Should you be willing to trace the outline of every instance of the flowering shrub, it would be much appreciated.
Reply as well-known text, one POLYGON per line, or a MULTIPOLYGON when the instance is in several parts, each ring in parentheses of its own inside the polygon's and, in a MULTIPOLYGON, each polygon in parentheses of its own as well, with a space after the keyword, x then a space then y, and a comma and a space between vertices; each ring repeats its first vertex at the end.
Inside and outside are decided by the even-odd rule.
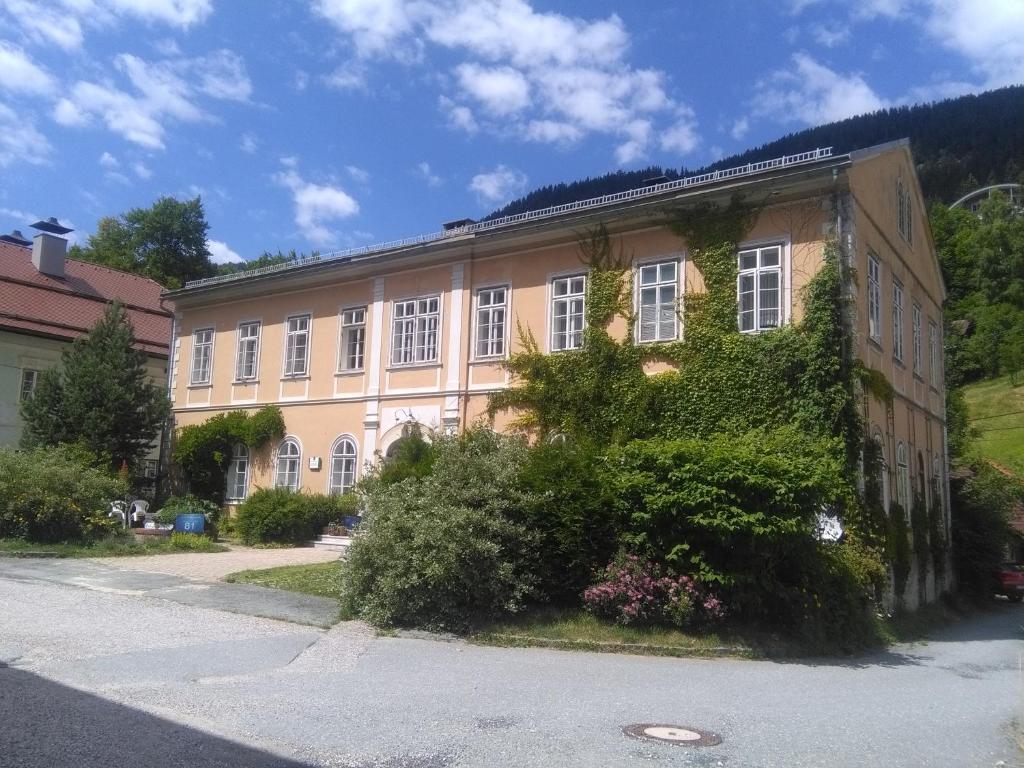
POLYGON ((593 615, 625 625, 653 625, 657 624, 683 627, 702 622, 718 621, 724 617, 724 606, 718 598, 688 576, 675 576, 668 574, 661 566, 632 555, 619 558, 605 568, 602 580, 587 589, 583 596, 584 605, 593 615))

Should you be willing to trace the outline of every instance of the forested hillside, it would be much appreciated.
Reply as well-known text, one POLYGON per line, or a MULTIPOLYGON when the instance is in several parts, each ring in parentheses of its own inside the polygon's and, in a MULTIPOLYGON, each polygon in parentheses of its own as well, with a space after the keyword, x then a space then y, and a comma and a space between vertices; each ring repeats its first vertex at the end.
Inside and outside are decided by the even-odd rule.
POLYGON ((700 169, 650 167, 634 171, 621 171, 603 176, 542 187, 511 203, 486 218, 492 218, 603 195, 638 187, 648 178, 661 175, 673 178, 831 146, 838 152, 845 152, 901 138, 910 138, 924 192, 929 201, 951 202, 964 193, 986 183, 1024 180, 1024 86, 1015 86, 924 105, 888 109, 797 132, 700 169))

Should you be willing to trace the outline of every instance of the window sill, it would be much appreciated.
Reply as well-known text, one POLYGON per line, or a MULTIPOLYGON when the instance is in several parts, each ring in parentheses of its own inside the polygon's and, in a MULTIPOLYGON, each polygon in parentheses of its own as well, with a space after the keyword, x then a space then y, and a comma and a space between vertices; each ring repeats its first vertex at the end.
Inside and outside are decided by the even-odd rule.
POLYGON ((207 389, 212 389, 212 381, 207 383, 189 383, 186 388, 192 390, 207 389))
POLYGON ((230 383, 234 386, 248 385, 259 384, 259 379, 254 378, 250 379, 235 379, 230 383))
POLYGON ((502 354, 504 355, 499 355, 484 357, 476 357, 469 360, 469 364, 471 365, 494 364, 501 363, 508 360, 508 354, 502 354))
POLYGON ((905 373, 907 369, 905 363, 901 360, 899 358, 893 357, 892 361, 894 366, 901 370, 905 373))
POLYGON ((427 369, 440 368, 442 363, 435 361, 431 362, 400 364, 391 364, 387 366, 386 371, 397 371, 423 369, 427 369))
POLYGON ((365 368, 360 368, 358 369, 349 369, 336 371, 334 374, 335 377, 358 376, 365 375, 365 368))
POLYGON ((283 382, 288 381, 307 381, 311 378, 309 374, 303 374, 301 375, 288 375, 282 376, 280 380, 283 382))
MULTIPOLYGON (((669 339, 647 340, 637 339, 636 344, 641 345, 648 346, 652 345, 672 343, 679 341, 678 334, 677 336, 669 339)), ((757 331, 749 331, 746 333, 753 333, 757 331)))
POLYGON ((868 343, 878 352, 885 352, 881 344, 881 340, 873 337, 869 335, 867 338, 868 343))

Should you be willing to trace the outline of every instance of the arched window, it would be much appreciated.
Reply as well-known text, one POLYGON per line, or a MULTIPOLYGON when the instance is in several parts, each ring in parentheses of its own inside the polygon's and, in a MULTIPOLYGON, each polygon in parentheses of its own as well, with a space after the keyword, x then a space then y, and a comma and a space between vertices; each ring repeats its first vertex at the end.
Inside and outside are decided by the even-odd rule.
POLYGON ((928 500, 927 481, 927 475, 925 469, 925 463, 923 453, 919 450, 917 459, 918 467, 918 493, 920 498, 923 503, 927 504, 928 500))
POLYGON ((226 499, 230 501, 242 500, 246 497, 249 477, 249 451, 246 445, 238 444, 234 447, 231 460, 228 467, 226 489, 226 499))
POLYGON ((336 442, 332 450, 329 484, 329 493, 336 494, 351 491, 355 483, 357 452, 355 443, 351 438, 343 437, 336 442))
POLYGON ((909 472, 906 447, 903 442, 899 442, 897 446, 896 456, 897 476, 897 501, 903 508, 905 512, 909 514, 909 472))
POLYGON ((286 438, 280 445, 277 453, 276 466, 275 486, 297 490, 299 485, 301 450, 297 441, 293 438, 286 438))
POLYGON ((884 439, 880 429, 876 427, 873 437, 878 449, 878 483, 881 502, 884 510, 888 511, 891 500, 891 493, 889 483, 889 467, 885 451, 884 439))

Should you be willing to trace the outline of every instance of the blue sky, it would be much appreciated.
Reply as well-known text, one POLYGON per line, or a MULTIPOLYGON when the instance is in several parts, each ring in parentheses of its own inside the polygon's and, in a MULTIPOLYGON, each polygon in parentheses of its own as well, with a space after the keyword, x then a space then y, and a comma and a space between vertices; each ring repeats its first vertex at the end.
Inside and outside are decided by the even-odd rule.
POLYGON ((541 0, 288 0, 276 3, 210 0, 0 0, 0 231, 53 215, 76 228, 75 239, 84 241, 100 217, 150 205, 160 195, 203 196, 215 260, 251 258, 266 250, 328 251, 436 230, 444 220, 479 216, 537 186, 651 164, 692 168, 801 128, 894 104, 915 103, 1024 81, 1024 0, 769 0, 545 2, 541 0))

